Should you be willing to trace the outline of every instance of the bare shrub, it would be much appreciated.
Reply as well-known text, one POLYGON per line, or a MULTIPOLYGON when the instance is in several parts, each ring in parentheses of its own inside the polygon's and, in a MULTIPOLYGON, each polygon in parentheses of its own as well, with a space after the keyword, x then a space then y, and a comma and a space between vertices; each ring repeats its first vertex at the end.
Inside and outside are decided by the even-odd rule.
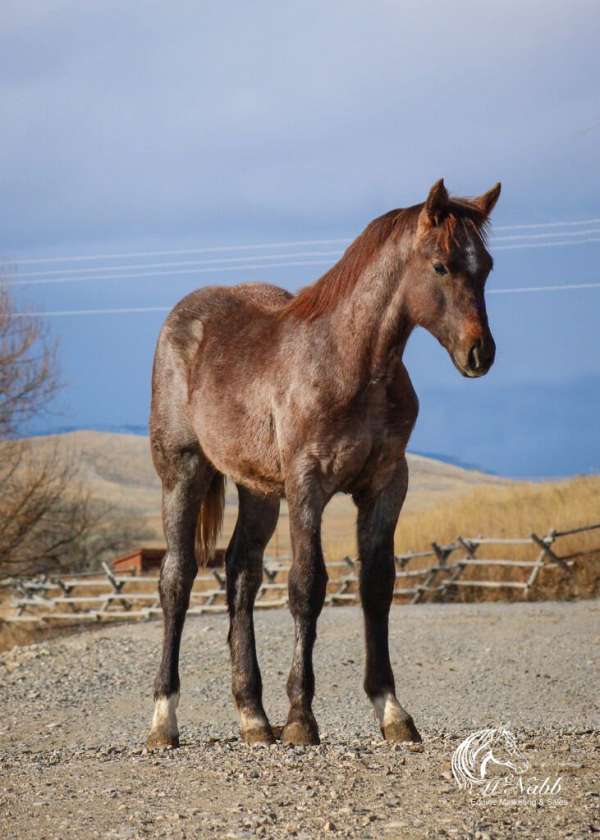
POLYGON ((95 567, 109 555, 127 548, 149 534, 141 521, 127 512, 117 512, 92 497, 80 477, 76 456, 57 446, 35 447, 31 440, 17 437, 24 423, 42 412, 59 387, 56 369, 56 348, 41 321, 17 310, 7 290, 0 287, 0 577, 68 569, 72 571, 95 567))

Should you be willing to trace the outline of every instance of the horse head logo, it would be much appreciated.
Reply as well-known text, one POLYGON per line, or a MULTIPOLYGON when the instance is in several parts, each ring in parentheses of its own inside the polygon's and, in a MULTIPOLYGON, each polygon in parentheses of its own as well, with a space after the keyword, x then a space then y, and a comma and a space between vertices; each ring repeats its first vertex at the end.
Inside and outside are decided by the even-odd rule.
POLYGON ((503 727, 498 729, 488 728, 475 732, 464 740, 455 751, 452 758, 452 772, 460 789, 469 789, 486 784, 490 765, 498 765, 506 768, 513 775, 520 775, 528 769, 529 763, 518 747, 515 737, 508 729, 503 727))

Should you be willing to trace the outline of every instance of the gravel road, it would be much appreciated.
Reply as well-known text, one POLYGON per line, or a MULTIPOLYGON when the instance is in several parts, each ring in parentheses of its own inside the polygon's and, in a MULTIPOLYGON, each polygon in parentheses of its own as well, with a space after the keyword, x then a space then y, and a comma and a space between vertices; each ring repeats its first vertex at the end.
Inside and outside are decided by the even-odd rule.
MULTIPOLYGON (((8 838, 267 838, 337 836, 363 838, 457 837, 461 838, 582 837, 600 831, 600 716, 598 700, 599 601, 571 603, 428 605, 393 609, 391 644, 400 700, 413 715, 425 741, 421 749, 383 743, 362 690, 362 630, 359 609, 350 607, 324 609, 316 651, 317 698, 314 706, 323 739, 320 748, 247 747, 239 742, 231 697, 225 616, 189 618, 184 636, 179 750, 148 754, 142 749, 152 713, 151 687, 160 649, 160 623, 105 627, 11 651, 0 656, 0 760, 1 764, 0 837, 8 838), (459 742, 477 729, 507 725, 530 762, 523 779, 527 786, 560 777, 560 793, 485 794, 459 790, 450 771, 450 759, 459 742)), ((286 710, 285 684, 292 643, 291 620, 286 610, 258 613, 256 621, 267 712, 275 725, 283 722, 286 710)))

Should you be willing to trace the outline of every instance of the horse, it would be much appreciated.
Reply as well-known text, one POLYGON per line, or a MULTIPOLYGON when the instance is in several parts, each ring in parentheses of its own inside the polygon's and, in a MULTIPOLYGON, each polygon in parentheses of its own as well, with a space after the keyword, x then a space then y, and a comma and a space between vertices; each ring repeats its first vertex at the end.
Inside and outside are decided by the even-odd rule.
POLYGON ((179 649, 196 568, 211 555, 223 521, 225 476, 236 482, 239 499, 238 517, 225 559, 232 683, 242 739, 249 744, 272 744, 275 736, 262 703, 262 682, 255 647, 253 606, 262 578, 263 552, 276 527, 281 497, 287 499, 293 559, 288 576, 288 600, 296 631, 288 683, 289 713, 280 738, 288 745, 318 745, 320 732, 312 710, 315 684, 312 660, 318 620, 326 596, 327 574, 321 544, 321 518, 327 502, 338 492, 351 494, 356 506, 360 589, 366 645, 365 688, 386 741, 421 741, 413 719, 397 700, 389 652, 388 625, 395 579, 394 532, 407 490, 408 474, 405 450, 418 413, 418 400, 401 357, 413 329, 419 325, 438 338, 462 376, 473 378, 487 374, 495 358, 495 345, 487 319, 483 289, 493 261, 486 247, 486 229, 501 188, 500 184, 474 199, 450 197, 442 179, 432 186, 424 203, 388 212, 371 222, 330 270, 296 295, 267 284, 203 287, 187 295, 170 311, 160 332, 153 364, 150 433, 153 462, 162 483, 162 516, 167 548, 160 572, 159 589, 164 621, 162 656, 154 687, 154 712, 147 748, 178 747, 179 649))
POLYGON ((529 762, 519 749, 514 736, 508 729, 503 727, 498 729, 488 728, 476 732, 463 741, 454 753, 452 759, 452 771, 460 789, 469 789, 487 784, 488 765, 492 764, 506 768, 516 775, 524 773, 529 768, 529 762))

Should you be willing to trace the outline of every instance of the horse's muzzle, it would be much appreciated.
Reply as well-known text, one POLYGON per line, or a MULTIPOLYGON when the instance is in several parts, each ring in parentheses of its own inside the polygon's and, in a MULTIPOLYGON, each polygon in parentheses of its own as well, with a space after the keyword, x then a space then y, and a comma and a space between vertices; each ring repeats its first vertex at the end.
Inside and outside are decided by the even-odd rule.
POLYGON ((464 357, 460 358, 457 353, 453 358, 455 364, 463 376, 470 378, 477 378, 486 374, 494 363, 496 348, 494 340, 490 335, 484 339, 477 340, 468 350, 464 357))

